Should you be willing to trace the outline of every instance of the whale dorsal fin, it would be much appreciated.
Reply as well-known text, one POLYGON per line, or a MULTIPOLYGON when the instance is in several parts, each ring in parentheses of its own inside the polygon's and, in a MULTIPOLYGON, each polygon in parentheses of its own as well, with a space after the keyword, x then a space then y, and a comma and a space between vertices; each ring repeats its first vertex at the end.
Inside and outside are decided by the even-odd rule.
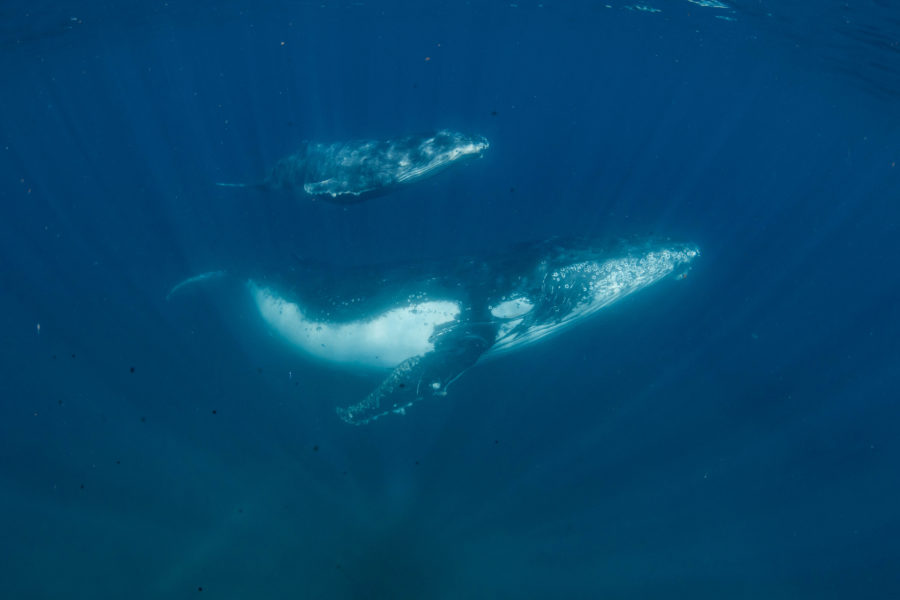
POLYGON ((462 328, 456 328, 451 335, 443 336, 431 352, 410 358, 399 364, 368 396, 358 403, 345 408, 341 407, 336 409, 340 418, 349 424, 362 425, 389 414, 405 414, 406 409, 416 402, 428 398, 445 396, 448 387, 476 362, 492 346, 482 326, 462 328))

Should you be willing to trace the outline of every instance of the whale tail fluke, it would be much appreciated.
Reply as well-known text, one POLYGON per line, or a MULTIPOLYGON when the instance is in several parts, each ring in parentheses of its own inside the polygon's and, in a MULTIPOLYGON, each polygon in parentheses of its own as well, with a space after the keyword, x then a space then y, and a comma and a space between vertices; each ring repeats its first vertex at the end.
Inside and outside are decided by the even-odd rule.
POLYGON ((223 279, 228 273, 223 270, 207 271, 200 274, 186 279, 173 286, 166 296, 166 301, 170 301, 172 297, 184 292, 186 290, 194 287, 200 283, 223 279))

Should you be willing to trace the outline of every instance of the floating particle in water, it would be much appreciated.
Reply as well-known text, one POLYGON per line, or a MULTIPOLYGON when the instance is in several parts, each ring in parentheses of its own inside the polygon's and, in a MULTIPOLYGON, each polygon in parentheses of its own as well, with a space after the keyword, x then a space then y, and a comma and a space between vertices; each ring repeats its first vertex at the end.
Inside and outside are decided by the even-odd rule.
POLYGON ((629 10, 644 12, 651 13, 658 13, 662 12, 661 10, 656 8, 645 5, 635 4, 637 5, 632 5, 624 7, 629 10))
POLYGON ((129 370, 130 370, 130 373, 134 373, 135 371, 135 367, 133 366, 131 366, 129 370))
POLYGON ((314 445, 313 447, 313 451, 316 452, 320 451, 319 450, 319 446, 318 445, 314 445))
POLYGON ((723 9, 727 9, 730 7, 724 3, 717 0, 688 0, 688 2, 704 7, 723 9))

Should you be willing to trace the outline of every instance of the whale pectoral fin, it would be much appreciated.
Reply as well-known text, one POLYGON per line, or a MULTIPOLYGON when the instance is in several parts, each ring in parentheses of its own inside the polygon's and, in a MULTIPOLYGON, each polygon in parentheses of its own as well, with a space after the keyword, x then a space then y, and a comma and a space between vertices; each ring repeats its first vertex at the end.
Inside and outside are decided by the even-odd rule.
POLYGON ((379 386, 360 402, 345 408, 341 407, 336 409, 340 418, 349 424, 362 425, 388 414, 405 414, 406 409, 416 402, 427 398, 445 396, 447 388, 477 361, 490 346, 485 338, 473 334, 445 341, 430 352, 406 360, 396 367, 379 386))

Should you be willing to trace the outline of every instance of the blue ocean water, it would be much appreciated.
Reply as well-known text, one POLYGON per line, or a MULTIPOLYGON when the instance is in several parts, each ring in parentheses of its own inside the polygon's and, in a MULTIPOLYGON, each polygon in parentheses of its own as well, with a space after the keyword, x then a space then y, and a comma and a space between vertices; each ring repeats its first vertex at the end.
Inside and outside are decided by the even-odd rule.
POLYGON ((900 473, 898 469, 900 126, 900 10, 894 2, 647 0, 643 2, 323 2, 6 2, 0 9, 0 592, 3 598, 833 598, 900 598, 900 473), (663 282, 605 310, 581 327, 465 373, 447 397, 362 428, 340 422, 334 409, 362 399, 379 380, 312 362, 270 333, 240 300, 213 284, 177 302, 166 302, 167 291, 184 278, 218 268, 257 276, 272 265, 301 259, 345 266, 491 253, 524 241, 571 235, 682 240, 703 250, 685 280, 663 282), (341 206, 282 193, 217 188, 216 181, 256 181, 303 140, 382 139, 441 128, 479 133, 492 142, 485 157, 363 204, 341 206))

